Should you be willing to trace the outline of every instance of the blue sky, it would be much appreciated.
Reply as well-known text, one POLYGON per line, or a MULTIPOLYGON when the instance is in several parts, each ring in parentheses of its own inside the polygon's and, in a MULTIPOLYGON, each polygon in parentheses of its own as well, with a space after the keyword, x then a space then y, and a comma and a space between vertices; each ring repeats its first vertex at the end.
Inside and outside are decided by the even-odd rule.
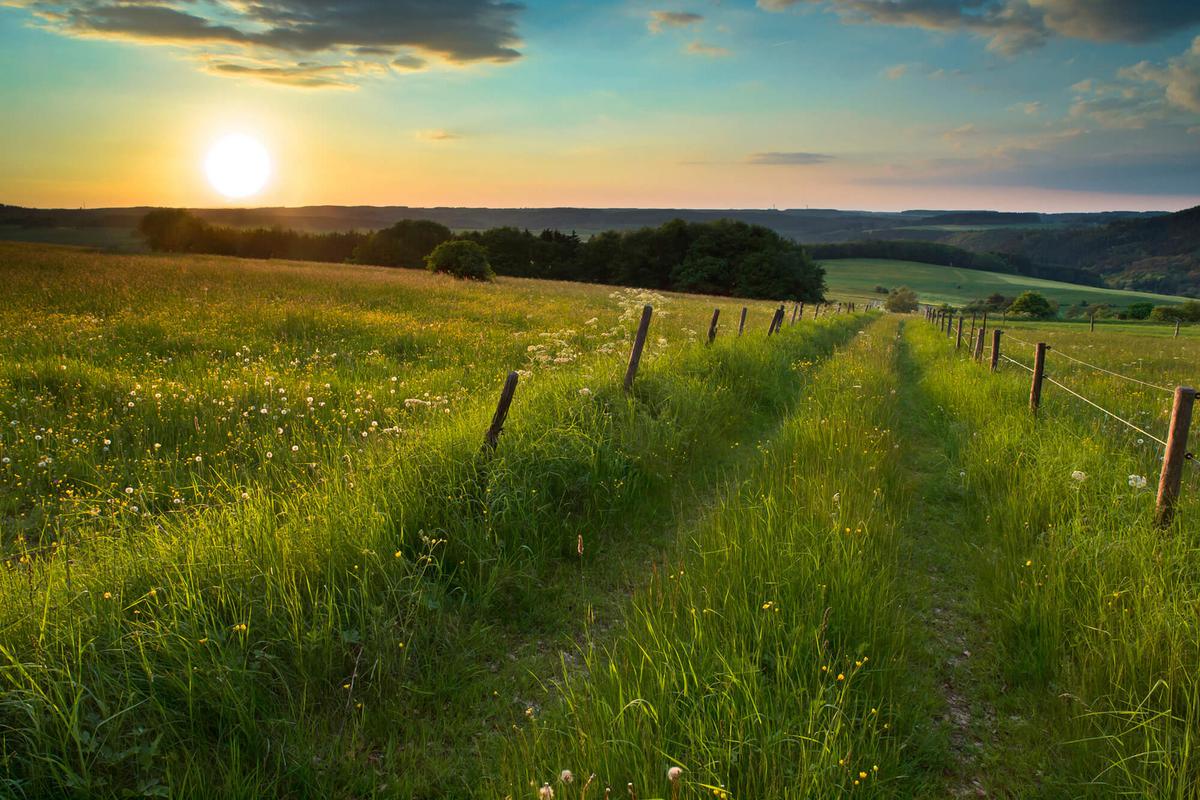
POLYGON ((1111 0, 766 0, 756 2, 530 2, 378 0, 265 0, 260 5, 220 0, 84 0, 12 0, 0 9, 0 98, 7 120, 0 132, 0 202, 33 205, 223 204, 201 169, 207 147, 224 133, 244 133, 260 139, 272 155, 272 179, 253 204, 562 205, 594 206, 1089 209, 1176 209, 1200 203, 1200 3, 1111 0))

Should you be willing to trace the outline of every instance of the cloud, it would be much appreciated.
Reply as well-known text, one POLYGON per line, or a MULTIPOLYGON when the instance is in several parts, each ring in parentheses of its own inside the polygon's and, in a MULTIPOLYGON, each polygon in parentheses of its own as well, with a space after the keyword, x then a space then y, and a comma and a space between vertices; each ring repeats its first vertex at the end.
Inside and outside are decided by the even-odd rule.
POLYGON ((424 59, 411 54, 403 54, 397 56, 391 60, 391 65, 398 70, 417 71, 427 68, 428 62, 424 59))
POLYGON ((684 52, 690 55, 696 55, 715 58, 727 57, 732 55, 732 51, 724 47, 719 46, 698 41, 692 41, 684 48, 684 52))
POLYGON ((423 69, 431 59, 455 66, 483 62, 504 63, 520 58, 517 19, 524 6, 507 0, 217 0, 79 0, 5 0, 32 13, 38 25, 65 36, 174 46, 196 57, 206 72, 307 87, 343 86, 367 74, 387 74, 387 67, 404 70, 423 69), (382 71, 345 65, 356 59, 376 59, 382 71), (239 63, 251 58, 256 64, 239 63))
POLYGON ((1187 51, 1160 64, 1144 61, 1118 70, 1114 80, 1109 81, 1090 79, 1076 83, 1071 87, 1077 94, 1069 112, 1072 118, 1089 118, 1108 129, 1143 129, 1151 122, 1164 121, 1182 124, 1194 123, 1200 113, 1200 36, 1197 36, 1187 51))
POLYGON ((890 80, 896 80, 902 77, 908 72, 909 66, 906 64, 898 64, 887 68, 882 72, 883 76, 890 80))
POLYGON ((1177 57, 1169 59, 1165 66, 1158 66, 1146 61, 1123 69, 1118 73, 1119 77, 1138 82, 1152 84, 1161 87, 1166 102, 1172 106, 1187 112, 1200 113, 1200 36, 1196 36, 1189 50, 1177 57))
POLYGON ((650 12, 650 18, 647 24, 648 29, 653 33, 660 33, 665 28, 684 28, 701 23, 704 18, 701 14, 690 12, 656 10, 650 12))
POLYGON ((1114 41, 1137 42, 1146 41, 1176 33, 1200 22, 1200 4, 1192 0, 1029 0, 1030 5, 1043 13, 1046 26, 1057 33, 1070 37, 1094 41, 1114 41))
POLYGON ((1044 108, 1044 104, 1039 101, 1030 101, 1032 102, 1019 103, 1010 107, 1011 110, 1016 110, 1031 116, 1039 114, 1044 108))
POLYGON ((416 135, 418 139, 426 141, 439 142, 457 140, 463 138, 461 134, 443 129, 431 129, 427 130, 418 131, 416 135))
POLYGON ((834 156, 825 154, 806 152, 785 152, 773 151, 771 152, 760 152, 752 154, 746 159, 748 163, 758 165, 799 166, 821 164, 833 160, 834 156))
POLYGON ((848 22, 913 27, 942 32, 967 32, 987 39, 989 50, 1012 54, 1040 46, 1056 35, 1092 41, 1115 41, 1138 42, 1166 36, 1200 23, 1200 4, 1192 0, 758 0, 758 7, 768 11, 782 11, 800 5, 813 5, 832 11, 848 22))
POLYGON ((216 60, 204 62, 202 69, 211 74, 228 77, 243 77, 296 88, 355 88, 354 79, 359 76, 353 65, 303 64, 288 67, 258 65, 216 60))
POLYGON ((976 126, 972 123, 967 123, 950 130, 946 131, 942 134, 942 139, 959 147, 966 140, 978 136, 980 132, 976 126))

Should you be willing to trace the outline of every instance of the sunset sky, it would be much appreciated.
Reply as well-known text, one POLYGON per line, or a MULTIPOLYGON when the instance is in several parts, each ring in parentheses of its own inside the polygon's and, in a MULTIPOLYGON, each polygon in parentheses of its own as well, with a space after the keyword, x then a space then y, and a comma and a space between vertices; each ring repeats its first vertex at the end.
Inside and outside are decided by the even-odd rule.
POLYGON ((221 136, 237 132, 261 141, 272 159, 267 187, 238 205, 368 205, 933 208, 992 208, 1022 210, 1178 209, 1200 203, 1200 0, 694 0, 690 2, 489 2, 485 0, 84 0, 0 0, 0 203, 37 206, 228 205, 205 176, 205 153, 221 136))

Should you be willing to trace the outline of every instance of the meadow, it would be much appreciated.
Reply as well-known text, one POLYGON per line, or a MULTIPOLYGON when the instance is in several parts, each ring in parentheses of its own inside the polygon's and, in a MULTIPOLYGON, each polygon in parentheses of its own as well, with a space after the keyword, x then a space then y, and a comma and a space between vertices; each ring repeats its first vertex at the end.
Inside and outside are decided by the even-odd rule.
MULTIPOLYGON (((993 375, 918 315, 822 314, 765 336, 772 303, 751 303, 746 334, 735 336, 740 301, 516 279, 478 285, 412 271, 217 258, 102 255, 35 245, 0 244, 0 270, 10 302, 0 313, 0 797, 337 797, 730 798, 1015 796, 1190 798, 1200 784, 1195 735, 1200 728, 1199 470, 1189 465, 1176 522, 1164 532, 1151 525, 1159 449, 1117 422, 1048 385, 1037 420, 1027 411, 1028 373, 1008 361, 993 375), (522 375, 509 421, 494 453, 480 448, 504 375, 512 368, 522 375), (649 346, 632 393, 620 388, 632 333, 643 303, 655 306, 649 346), (704 344, 712 308, 722 308, 717 341, 704 344)), ((1165 429, 1169 387, 1196 381, 1200 338, 1169 338, 1139 327, 1006 324, 1002 352, 1028 364, 1030 342, 1051 342, 1049 375, 1159 436, 1165 429)))
POLYGON ((865 298, 882 298, 872 290, 877 286, 892 288, 907 286, 915 291, 923 303, 961 305, 998 293, 1010 299, 1025 291, 1035 291, 1065 307, 1085 301, 1090 304, 1109 304, 1120 307, 1139 302, 1151 302, 1157 305, 1182 302, 1179 297, 1080 285, 1010 274, 942 266, 916 262, 881 259, 832 259, 821 261, 830 290, 837 296, 865 298))

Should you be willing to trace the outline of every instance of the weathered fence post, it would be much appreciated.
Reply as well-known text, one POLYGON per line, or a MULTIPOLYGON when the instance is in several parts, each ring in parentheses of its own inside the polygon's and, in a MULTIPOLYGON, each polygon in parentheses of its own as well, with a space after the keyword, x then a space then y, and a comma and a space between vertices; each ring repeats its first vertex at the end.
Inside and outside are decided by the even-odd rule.
POLYGON ((973 312, 971 321, 970 332, 968 338, 968 343, 972 345, 975 340, 976 322, 976 312, 973 312))
POLYGON ((781 328, 784 311, 784 306, 782 305, 776 309, 772 317, 770 325, 767 333, 768 337, 781 328))
POLYGON ((1030 394, 1030 410, 1036 416, 1039 408, 1043 381, 1047 345, 1040 342, 1036 344, 1036 349, 1030 394))
POLYGON ((987 312, 985 311, 982 316, 981 330, 986 332, 987 328, 987 312))
POLYGON ((1093 311, 1089 316, 1090 332, 1094 332, 1095 328, 1095 312, 1093 311))
POLYGON ((1181 321, 1177 319, 1175 324, 1174 337, 1172 338, 1178 338, 1179 334, 1181 321))
POLYGON ((977 362, 981 361, 984 346, 985 334, 982 329, 976 333, 974 348, 974 360, 977 362))
POLYGON ((708 335, 708 344, 712 344, 715 339, 717 334, 719 314, 720 312, 719 308, 715 308, 711 320, 708 335))
POLYGON ((947 317, 946 331, 945 332, 948 339, 953 335, 954 329, 954 315, 952 310, 947 317))
POLYGON ((958 319, 957 327, 956 346, 956 350, 961 349, 963 337, 963 318, 961 315, 958 319))
POLYGON ((840 314, 841 314, 843 309, 843 305, 841 301, 837 304, 837 308, 835 313, 840 314))
POLYGON ((798 308, 798 320, 802 321, 804 312, 805 305, 803 301, 800 301, 798 308))
POLYGON ((1184 461, 1188 458, 1187 443, 1194 403, 1197 393, 1195 389, 1184 386, 1176 387, 1167 441, 1158 490, 1155 523, 1160 528, 1168 527, 1174 517, 1175 505, 1179 495, 1184 461))
POLYGON ((991 373, 997 370, 1000 355, 1001 329, 993 329, 990 369, 991 373))
POLYGON ((794 325, 796 324, 798 316, 798 308, 799 308, 798 304, 794 304, 793 308, 793 312, 791 320, 791 324, 794 325))
POLYGON ((627 392, 631 390, 638 368, 647 335, 652 313, 652 306, 648 304, 644 306, 632 349, 628 366, 624 381, 624 388, 627 392))
POLYGON ((741 311, 739 326, 738 331, 739 338, 743 333, 747 316, 748 307, 743 307, 741 311))
POLYGON ((518 373, 514 371, 509 373, 506 379, 490 426, 485 434, 484 449, 490 451, 496 448, 512 401, 519 378, 518 373))

